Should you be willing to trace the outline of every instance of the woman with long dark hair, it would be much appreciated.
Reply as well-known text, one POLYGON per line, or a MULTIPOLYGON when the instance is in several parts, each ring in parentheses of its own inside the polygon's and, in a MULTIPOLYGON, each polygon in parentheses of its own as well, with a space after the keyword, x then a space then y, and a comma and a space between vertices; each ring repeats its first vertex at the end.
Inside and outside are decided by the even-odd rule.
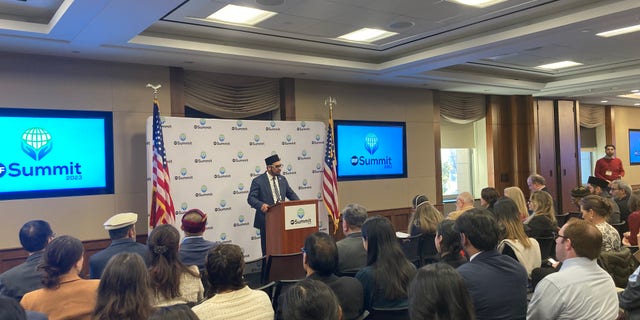
POLYGON ((98 295, 97 302, 93 317, 94 320, 109 320, 113 319, 126 320, 148 319, 152 312, 150 284, 149 275, 144 261, 141 256, 136 253, 121 253, 112 257, 106 266, 102 275, 98 289, 98 295))
POLYGON ((415 267, 410 261, 406 259, 401 249, 392 226, 389 220, 377 215, 366 220, 362 227, 362 235, 367 255, 367 266, 359 271, 356 276, 363 286, 364 292, 364 305, 366 309, 378 308, 407 307, 407 292, 408 286, 416 271, 415 267))
POLYGON ((42 283, 45 287, 25 294, 20 303, 25 309, 40 312, 48 315, 49 319, 90 319, 96 303, 97 289, 99 284, 99 280, 85 280, 80 278, 79 274, 82 270, 84 249, 81 241, 73 237, 64 235, 54 239, 48 244, 43 253, 43 262, 39 268, 44 272, 42 283))
POLYGON ((433 206, 425 195, 416 195, 412 201, 412 206, 413 212, 409 220, 408 230, 411 236, 414 236, 420 234, 435 234, 437 224, 444 219, 442 213, 433 206))
POLYGON ((460 236, 460 234, 454 231, 453 227, 456 222, 453 220, 443 220, 437 226, 435 238, 435 245, 436 249, 439 254, 439 262, 445 263, 455 268, 467 262, 467 260, 462 253, 462 246, 460 236))
POLYGON ((475 319, 475 311, 469 294, 462 278, 451 265, 440 263, 436 263, 424 267, 418 270, 416 275, 409 287, 409 315, 412 320, 428 320, 432 319, 445 320, 471 320, 475 319))
POLYGON ((204 293, 204 289, 197 266, 186 266, 180 262, 178 255, 180 236, 178 230, 171 225, 161 225, 154 228, 149 237, 148 242, 148 246, 152 256, 152 260, 149 268, 149 272, 151 281, 153 304, 155 306, 168 306, 178 304, 187 304, 194 305, 203 299, 204 293))

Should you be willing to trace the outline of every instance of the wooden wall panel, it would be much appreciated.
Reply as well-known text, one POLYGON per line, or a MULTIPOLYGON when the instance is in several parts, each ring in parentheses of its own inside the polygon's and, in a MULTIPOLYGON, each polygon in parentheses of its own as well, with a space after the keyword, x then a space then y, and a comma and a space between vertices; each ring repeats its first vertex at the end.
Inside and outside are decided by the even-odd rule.
MULTIPOLYGON (((555 200, 557 197, 557 186, 556 149, 555 128, 556 118, 555 114, 554 101, 538 100, 536 107, 536 120, 537 140, 538 152, 537 163, 538 173, 546 179, 546 185, 555 200)), ((529 190, 523 190, 527 195, 529 190)))
POLYGON ((559 158, 559 169, 558 174, 560 178, 559 182, 556 208, 561 212, 568 212, 574 210, 571 203, 570 194, 571 189, 578 185, 580 181, 579 178, 580 167, 578 137, 579 120, 577 116, 575 101, 563 101, 557 101, 558 125, 558 134, 557 134, 559 150, 558 154, 559 158))

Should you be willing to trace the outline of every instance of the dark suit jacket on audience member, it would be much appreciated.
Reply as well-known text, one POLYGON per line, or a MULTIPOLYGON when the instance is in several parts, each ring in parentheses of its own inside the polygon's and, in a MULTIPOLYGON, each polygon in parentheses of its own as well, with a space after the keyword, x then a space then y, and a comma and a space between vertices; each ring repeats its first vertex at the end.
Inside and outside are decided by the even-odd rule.
POLYGON ((361 233, 360 232, 350 234, 336 243, 338 249, 339 261, 338 272, 358 270, 366 266, 367 254, 366 250, 364 248, 361 233))
POLYGON ((527 311, 527 286, 528 278, 526 270, 519 262, 507 256, 502 255, 495 250, 480 253, 472 260, 457 269, 463 278, 472 299, 476 311, 477 319, 506 320, 525 319, 527 311))
POLYGON ((557 231, 557 227, 550 219, 545 216, 539 216, 533 216, 529 222, 525 224, 525 228, 526 234, 530 237, 534 238, 547 237, 553 237, 553 233, 557 231))
POLYGON ((148 267, 150 260, 150 255, 147 246, 136 242, 130 238, 123 238, 121 239, 112 240, 111 244, 106 248, 91 256, 89 260, 90 274, 90 279, 98 279, 100 278, 105 267, 110 258, 118 253, 129 252, 137 253, 142 256, 148 267))
POLYGON ((20 301, 25 293, 41 288, 43 286, 41 282, 42 276, 42 272, 37 270, 37 266, 42 262, 42 251, 31 254, 25 262, 10 269, 0 275, 0 295, 8 296, 20 301))
POLYGON ((209 241, 200 236, 194 237, 188 237, 183 240, 180 246, 179 253, 179 259, 183 264, 188 266, 193 265, 197 265, 201 271, 205 269, 205 263, 207 252, 210 249, 218 245, 218 243, 209 241))

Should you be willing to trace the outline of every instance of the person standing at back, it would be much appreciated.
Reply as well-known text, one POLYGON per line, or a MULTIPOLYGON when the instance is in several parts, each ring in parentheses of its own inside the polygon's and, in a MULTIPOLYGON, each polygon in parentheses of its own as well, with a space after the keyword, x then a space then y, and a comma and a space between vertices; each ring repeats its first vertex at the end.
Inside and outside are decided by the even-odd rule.
POLYGON ((615 146, 611 144, 605 145, 605 156, 597 160, 594 171, 594 175, 598 178, 605 180, 610 183, 615 180, 624 178, 625 173, 622 162, 619 158, 615 157, 615 146))

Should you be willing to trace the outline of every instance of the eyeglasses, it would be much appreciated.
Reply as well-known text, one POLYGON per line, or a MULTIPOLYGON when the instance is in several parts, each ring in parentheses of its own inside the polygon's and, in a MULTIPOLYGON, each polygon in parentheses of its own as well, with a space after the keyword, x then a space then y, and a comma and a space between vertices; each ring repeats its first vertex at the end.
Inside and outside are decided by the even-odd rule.
POLYGON ((306 254, 308 252, 307 249, 306 250, 303 246, 301 249, 301 252, 306 254))
POLYGON ((569 239, 568 237, 561 235, 558 233, 553 233, 554 239, 557 240, 558 238, 569 239))
POLYGON ((278 169, 282 167, 284 165, 281 164, 279 165, 271 165, 271 167, 278 168, 278 169))

